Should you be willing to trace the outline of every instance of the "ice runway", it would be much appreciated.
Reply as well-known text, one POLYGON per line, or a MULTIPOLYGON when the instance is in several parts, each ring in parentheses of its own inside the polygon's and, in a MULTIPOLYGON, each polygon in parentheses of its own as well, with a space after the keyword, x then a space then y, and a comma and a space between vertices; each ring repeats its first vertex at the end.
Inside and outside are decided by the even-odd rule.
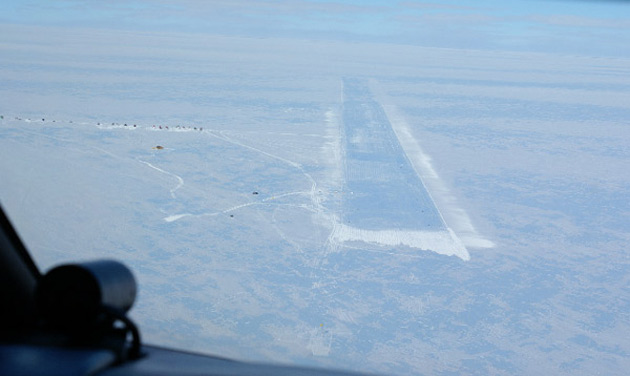
POLYGON ((385 247, 402 246, 456 256, 467 261, 470 257, 465 246, 447 225, 422 180, 404 150, 383 108, 372 96, 367 81, 355 79, 344 79, 343 85, 342 138, 343 155, 342 164, 344 178, 341 223, 335 226, 332 238, 343 243, 365 243, 385 247))

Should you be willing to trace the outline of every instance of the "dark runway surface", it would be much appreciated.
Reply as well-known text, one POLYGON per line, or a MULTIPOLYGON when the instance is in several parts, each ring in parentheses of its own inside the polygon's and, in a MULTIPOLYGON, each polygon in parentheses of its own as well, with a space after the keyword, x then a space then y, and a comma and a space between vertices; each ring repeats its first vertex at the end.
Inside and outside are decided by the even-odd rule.
POLYGON ((343 203, 343 223, 353 227, 371 230, 393 229, 438 231, 447 229, 436 207, 422 182, 416 173, 404 152, 381 105, 373 97, 365 80, 348 78, 343 81, 343 126, 345 193, 343 203))

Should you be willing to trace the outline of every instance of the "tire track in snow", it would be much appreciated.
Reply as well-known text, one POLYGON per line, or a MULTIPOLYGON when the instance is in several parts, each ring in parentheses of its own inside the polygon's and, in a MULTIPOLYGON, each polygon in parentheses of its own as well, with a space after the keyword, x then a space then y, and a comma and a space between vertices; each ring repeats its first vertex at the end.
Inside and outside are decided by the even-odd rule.
MULTIPOLYGON (((294 205, 314 213, 311 219, 315 225, 321 226, 329 232, 328 236, 317 236, 322 252, 317 252, 317 259, 312 262, 318 266, 326 255, 337 250, 339 242, 334 239, 334 231, 335 225, 338 220, 335 214, 324 206, 324 195, 318 191, 318 184, 311 174, 307 172, 301 164, 236 140, 228 135, 226 131, 208 129, 205 134, 261 154, 269 158, 277 160, 294 168, 308 180, 311 185, 310 190, 297 193, 306 196, 309 200, 309 205, 294 205)), ((332 152, 334 161, 327 161, 332 172, 330 176, 333 181, 329 182, 328 186, 337 186, 343 178, 336 166, 341 160, 340 145, 338 138, 338 132, 331 132, 326 135, 330 139, 335 137, 324 148, 333 148, 332 152)), ((304 245, 294 239, 294 235, 279 227, 275 211, 271 218, 274 229, 283 240, 295 248, 297 252, 304 253, 304 245)), ((325 118, 328 128, 332 127, 336 119, 333 109, 325 113, 325 118)), ((259 205, 263 202, 256 202, 241 205, 225 210, 229 211, 253 205, 259 205)), ((322 191, 327 191, 325 182, 322 191)))
POLYGON ((258 205, 264 205, 271 201, 281 198, 289 196, 302 195, 310 195, 310 192, 300 191, 295 192, 290 192, 272 196, 266 198, 258 201, 250 202, 245 203, 233 206, 226 209, 213 212, 199 214, 185 213, 176 214, 165 217, 164 220, 167 222, 173 222, 183 218, 190 217, 195 217, 216 216, 222 214, 227 214, 234 211, 248 207, 258 205))
POLYGON ((175 174, 157 167, 150 163, 142 160, 138 159, 139 162, 144 164, 162 173, 172 176, 177 179, 178 183, 177 184, 174 188, 170 189, 170 194, 173 199, 177 198, 175 194, 175 192, 179 189, 184 186, 184 180, 179 176, 175 174))
POLYGON ((313 177, 307 172, 306 172, 301 164, 254 147, 235 140, 227 135, 225 131, 208 131, 206 134, 219 139, 230 143, 253 151, 264 155, 270 158, 278 160, 295 168, 311 183, 311 187, 308 193, 302 192, 304 194, 308 194, 313 211, 321 218, 325 216, 321 198, 317 193, 317 183, 313 177))

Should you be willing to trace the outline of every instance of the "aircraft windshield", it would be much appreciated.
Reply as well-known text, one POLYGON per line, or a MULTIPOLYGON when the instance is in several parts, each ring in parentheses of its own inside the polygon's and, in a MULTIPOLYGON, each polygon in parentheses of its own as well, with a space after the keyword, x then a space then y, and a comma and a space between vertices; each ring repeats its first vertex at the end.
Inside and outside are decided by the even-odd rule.
POLYGON ((419 2, 357 1, 143 1, 94 3, 32 0, 5 4, 0 25, 0 200, 42 272, 62 262, 103 258, 120 259, 136 273, 140 295, 131 312, 147 343, 246 360, 329 367, 388 374, 620 374, 630 366, 630 294, 629 290, 630 188, 630 7, 622 2, 452 1, 419 2))

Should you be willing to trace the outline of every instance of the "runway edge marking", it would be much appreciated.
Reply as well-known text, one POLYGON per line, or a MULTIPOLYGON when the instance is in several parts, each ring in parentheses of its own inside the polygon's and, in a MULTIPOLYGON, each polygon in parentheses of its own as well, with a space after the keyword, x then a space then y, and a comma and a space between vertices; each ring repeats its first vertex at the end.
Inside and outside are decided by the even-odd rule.
MULTIPOLYGON (((478 233, 473 225, 467 212, 458 205, 456 197, 450 192, 432 166, 430 157, 422 149, 412 133, 408 124, 395 105, 389 104, 382 104, 381 100, 382 96, 380 92, 377 97, 402 148, 416 173, 425 186, 444 222, 454 238, 456 243, 460 242, 468 248, 493 248, 495 244, 478 233)), ((375 89, 374 94, 378 93, 375 89)))

